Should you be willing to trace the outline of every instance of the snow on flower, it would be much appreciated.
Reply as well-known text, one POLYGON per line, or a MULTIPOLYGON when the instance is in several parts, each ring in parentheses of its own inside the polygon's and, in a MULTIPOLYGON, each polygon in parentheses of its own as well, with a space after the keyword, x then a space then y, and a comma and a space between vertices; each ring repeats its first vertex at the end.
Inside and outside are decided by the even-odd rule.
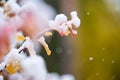
POLYGON ((72 28, 78 28, 80 25, 80 20, 77 15, 77 13, 78 12, 74 11, 72 12, 71 13, 71 20, 68 21, 66 16, 64 14, 60 14, 56 16, 55 20, 53 20, 49 21, 49 26, 50 28, 59 32, 61 36, 66 36, 70 33, 72 33, 73 36, 77 34, 77 31, 72 28))
MULTIPOLYGON (((34 44, 33 44, 31 39, 28 37, 26 37, 24 42, 19 49, 15 49, 15 48, 10 51, 6 56, 4 60, 0 65, 0 69, 1 71, 6 70, 8 74, 9 73, 10 74, 9 79, 10 80, 22 80, 20 79, 25 80, 31 80, 29 79, 36 80, 75 80, 73 76, 71 75, 65 75, 56 77, 58 76, 56 75, 51 74, 53 73, 48 73, 46 67, 44 60, 42 57, 35 54, 36 53, 34 49, 34 44), (30 54, 31 51, 31 53, 29 57, 28 57, 25 55, 23 55, 25 47, 26 48, 27 48, 30 54), (37 76, 36 74, 37 72, 37 76)), ((41 43, 43 40, 43 44, 45 40, 44 41, 44 37, 41 37, 40 39, 41 43)))
POLYGON ((17 0, 7 0, 9 1, 2 0, 0 3, 2 5, 0 8, 0 63, 0 72, 4 73, 2 74, 4 75, 0 75, 0 80, 3 80, 5 75, 8 79, 9 80, 75 80, 75 78, 73 76, 68 74, 64 75, 61 76, 56 73, 48 73, 47 69, 46 68, 45 62, 42 56, 36 54, 36 50, 34 48, 37 46, 33 43, 37 41, 46 49, 47 55, 51 55, 51 53, 52 53, 47 44, 45 40, 46 37, 51 36, 52 36, 52 31, 54 30, 58 32, 61 36, 67 36, 71 33, 74 37, 77 33, 77 32, 78 31, 74 30, 80 26, 80 20, 77 15, 77 13, 76 11, 72 11, 70 15, 71 15, 71 20, 69 20, 66 18, 68 17, 63 14, 58 14, 53 21, 51 19, 55 13, 53 9, 48 5, 46 4, 41 0, 39 4, 39 1, 37 0, 20 0, 17 2, 16 3, 17 0), (19 47, 15 47, 18 45, 19 45, 19 47), (29 51, 24 51, 27 49, 29 51), (25 36, 23 35, 24 33, 25 35, 25 36), (30 55, 25 55, 28 54, 30 55), (17 37, 16 35, 17 33, 17 37), (36 74, 37 72, 37 76, 36 74))
MULTIPOLYGON (((44 60, 41 56, 35 55, 30 55, 28 58, 27 56, 22 54, 24 52, 20 51, 24 49, 24 47, 20 47, 19 49, 13 49, 9 52, 5 58, 3 63, 0 64, 0 70, 4 70, 4 69, 10 74, 12 75, 9 76, 9 80, 17 80, 15 79, 20 80, 20 79, 25 80, 31 80, 29 79, 36 80, 75 80, 73 76, 71 75, 65 74, 67 75, 60 76, 56 73, 48 73, 44 60), (37 72, 37 76, 36 74, 37 72)), ((22 46, 27 45, 25 44, 29 44, 31 43, 30 38, 26 37, 26 41, 24 42, 22 46)), ((27 49, 34 50, 34 48, 33 47, 29 48, 31 47, 26 47, 27 49)))
POLYGON ((52 18, 51 16, 55 15, 55 13, 54 9, 53 9, 42 1, 43 2, 38 2, 38 0, 20 0, 19 3, 19 4, 15 1, 17 0, 8 0, 6 3, 5 0, 1 0, 3 1, 0 1, 0 3, 2 6, 0 8, 0 45, 1 43, 0 48, 0 52, 1 50, 0 55, 1 57, 8 53, 8 52, 11 48, 11 45, 14 44, 15 40, 16 39, 12 39, 15 38, 15 35, 18 30, 20 30, 25 34, 31 37, 32 38, 39 32, 43 30, 47 27, 47 24, 48 20, 52 18), (40 5, 37 4, 41 3, 40 4, 40 5), (4 37, 3 35, 4 33, 4 37))

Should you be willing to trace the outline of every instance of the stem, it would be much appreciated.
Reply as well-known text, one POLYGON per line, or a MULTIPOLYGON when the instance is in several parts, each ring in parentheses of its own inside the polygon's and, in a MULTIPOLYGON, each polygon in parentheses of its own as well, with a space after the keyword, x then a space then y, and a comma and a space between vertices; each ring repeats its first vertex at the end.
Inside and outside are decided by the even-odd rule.
POLYGON ((53 30, 50 28, 48 28, 38 33, 33 39, 35 40, 44 35, 46 31, 47 32, 53 30))

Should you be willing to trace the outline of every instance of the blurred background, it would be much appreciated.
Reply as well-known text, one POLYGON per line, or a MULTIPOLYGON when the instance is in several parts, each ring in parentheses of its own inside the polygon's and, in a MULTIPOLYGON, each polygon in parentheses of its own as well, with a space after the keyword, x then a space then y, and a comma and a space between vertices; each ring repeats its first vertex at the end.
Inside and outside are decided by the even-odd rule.
POLYGON ((75 76, 76 80, 120 80, 120 31, 120 0, 45 0, 48 4, 52 6, 56 9, 57 13, 63 13, 67 15, 68 16, 70 16, 69 13, 74 10, 76 10, 81 20, 81 25, 79 29, 78 30, 78 34, 77 36, 73 38, 73 36, 71 39, 71 35, 68 37, 60 37, 58 33, 55 32, 54 36, 52 37, 51 41, 48 41, 50 48, 52 51, 52 55, 50 56, 44 55, 45 53, 44 48, 40 54, 45 58, 49 72, 58 72, 61 74, 67 73, 71 73, 75 76))

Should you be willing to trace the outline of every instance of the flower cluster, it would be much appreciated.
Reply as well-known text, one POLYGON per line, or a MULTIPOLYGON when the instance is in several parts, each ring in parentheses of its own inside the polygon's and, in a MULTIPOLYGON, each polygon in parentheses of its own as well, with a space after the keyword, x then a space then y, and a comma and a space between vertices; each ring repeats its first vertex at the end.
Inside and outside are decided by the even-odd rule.
POLYGON ((44 60, 41 56, 36 54, 34 41, 37 41, 44 47, 47 53, 47 55, 51 55, 52 52, 50 50, 45 40, 45 36, 52 36, 52 31, 54 30, 58 32, 61 36, 67 36, 71 33, 74 37, 77 33, 77 32, 78 31, 74 30, 80 26, 80 20, 77 15, 77 12, 75 11, 71 12, 71 20, 67 20, 67 17, 63 14, 58 14, 55 18, 55 20, 49 20, 54 13, 55 12, 51 12, 53 9, 43 3, 42 6, 46 7, 48 10, 50 14, 47 14, 47 11, 43 11, 46 10, 38 6, 39 5, 36 1, 38 0, 19 0, 19 4, 17 1, 18 0, 8 0, 6 3, 5 0, 2 0, 0 3, 1 4, 0 11, 0 51, 1 49, 0 58, 1 56, 0 73, 1 71, 2 75, 0 75, 0 80, 3 80, 6 75, 8 80, 75 80, 73 76, 68 74, 66 75, 61 76, 56 73, 48 73, 46 67, 44 60), (15 46, 18 44, 21 46, 17 48, 15 46), (39 10, 39 9, 42 11, 41 13, 39 10), (25 34, 26 36, 22 35, 25 34), (29 56, 25 55, 28 54, 29 56), (4 32, 4 36, 3 34, 4 32), (36 74, 37 72, 37 76, 36 74))
POLYGON ((66 36, 70 34, 68 33, 72 33, 73 36, 77 34, 77 30, 76 32, 73 28, 78 28, 80 25, 80 20, 77 15, 77 13, 78 12, 75 11, 71 12, 71 20, 67 21, 67 17, 63 14, 61 14, 57 15, 54 21, 53 20, 49 21, 49 26, 50 28, 59 32, 61 36, 66 36))
POLYGON ((48 20, 52 18, 55 14, 54 10, 48 5, 43 2, 43 1, 33 0, 19 0, 19 2, 16 1, 18 0, 8 0, 6 3, 5 0, 1 0, 0 3, 1 7, 0 5, 0 57, 4 57, 5 54, 7 54, 11 47, 16 46, 14 45, 13 45, 15 41, 16 32, 19 31, 21 31, 26 35, 32 38, 33 40, 33 38, 37 33, 42 31, 47 28, 48 20))
MULTIPOLYGON (((34 49, 34 46, 32 40, 28 37, 26 37, 24 42, 21 46, 21 47, 17 49, 18 48, 15 48, 11 49, 11 50, 6 56, 4 59, 4 60, 0 65, 0 71, 5 72, 7 72, 9 75, 9 80, 75 80, 73 76, 69 74, 63 75, 64 76, 60 76, 56 73, 48 73, 46 67, 44 60, 42 57, 37 55, 34 49), (28 52, 30 56, 25 55, 25 53, 24 49, 28 49, 29 52, 28 52), (37 76, 36 74, 37 72, 37 76), (34 69, 31 69, 32 68, 34 69)), ((3 80, 3 78, 1 75, 1 80, 3 80)))

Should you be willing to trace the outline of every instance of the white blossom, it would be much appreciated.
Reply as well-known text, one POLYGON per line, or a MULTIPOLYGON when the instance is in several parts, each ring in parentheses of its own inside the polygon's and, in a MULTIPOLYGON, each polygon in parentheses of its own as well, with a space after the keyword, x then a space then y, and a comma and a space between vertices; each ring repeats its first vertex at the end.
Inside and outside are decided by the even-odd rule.
POLYGON ((30 76, 32 78, 34 79, 32 80, 46 80, 47 72, 45 63, 42 57, 40 56, 34 55, 36 56, 29 57, 25 59, 22 63, 23 72, 20 74, 23 74, 24 75, 26 79, 24 80, 28 80, 30 76))
POLYGON ((80 25, 80 20, 77 15, 77 13, 78 12, 74 11, 72 12, 71 13, 71 19, 72 17, 71 21, 74 26, 74 27, 78 28, 80 25))
POLYGON ((75 11, 71 12, 71 20, 67 20, 67 18, 64 14, 60 14, 55 17, 55 20, 50 20, 48 25, 49 27, 50 28, 59 32, 61 36, 66 36, 70 33, 72 33, 73 36, 77 34, 77 31, 73 29, 74 28, 72 27, 77 28, 80 26, 80 20, 77 15, 77 13, 78 12, 75 11))

